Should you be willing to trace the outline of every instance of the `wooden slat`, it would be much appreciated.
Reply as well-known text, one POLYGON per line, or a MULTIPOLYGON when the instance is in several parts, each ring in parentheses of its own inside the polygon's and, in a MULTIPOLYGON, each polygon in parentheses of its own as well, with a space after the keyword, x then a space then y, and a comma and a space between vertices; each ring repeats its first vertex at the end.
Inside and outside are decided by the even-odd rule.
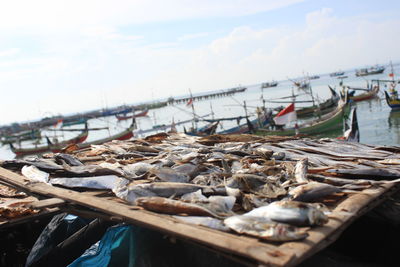
POLYGON ((13 226, 25 223, 30 222, 37 219, 44 218, 49 216, 53 216, 59 213, 60 213, 60 209, 56 208, 52 208, 45 211, 43 211, 39 213, 34 214, 25 216, 20 218, 5 220, 7 221, 1 221, 0 224, 0 229, 6 228, 9 227, 13 227, 13 226))
POLYGON ((380 204, 394 193, 399 190, 399 185, 387 184, 382 186, 379 188, 367 189, 357 194, 352 194, 336 207, 329 216, 330 220, 323 227, 313 228, 308 231, 309 235, 305 242, 296 242, 284 243, 279 247, 287 250, 292 250, 296 257, 288 266, 294 266, 305 260, 307 258, 323 249, 338 239, 341 233, 355 220, 368 211, 380 204))
POLYGON ((0 179, 4 180, 28 193, 36 193, 44 196, 61 198, 72 203, 80 204, 118 217, 125 218, 128 222, 161 231, 168 234, 186 239, 187 238, 229 253, 237 254, 245 257, 249 257, 259 262, 274 266, 282 266, 286 265, 292 261, 294 254, 291 250, 279 249, 276 246, 261 242, 256 239, 222 232, 179 222, 168 216, 164 216, 140 210, 133 210, 131 206, 100 198, 61 188, 55 187, 42 183, 26 183, 24 177, 0 167, 0 179))
POLYGON ((33 209, 37 209, 48 208, 58 206, 65 204, 65 202, 63 199, 57 198, 48 198, 50 199, 39 200, 41 201, 36 201, 26 205, 28 207, 33 209))

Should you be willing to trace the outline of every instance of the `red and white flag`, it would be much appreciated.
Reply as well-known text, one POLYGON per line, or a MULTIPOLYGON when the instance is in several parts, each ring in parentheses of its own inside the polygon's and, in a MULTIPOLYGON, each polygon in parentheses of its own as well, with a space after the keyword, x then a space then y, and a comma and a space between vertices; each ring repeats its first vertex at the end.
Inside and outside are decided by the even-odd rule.
POLYGON ((295 107, 294 103, 292 103, 284 109, 279 112, 274 118, 274 121, 276 125, 284 125, 291 121, 295 121, 297 118, 295 107))

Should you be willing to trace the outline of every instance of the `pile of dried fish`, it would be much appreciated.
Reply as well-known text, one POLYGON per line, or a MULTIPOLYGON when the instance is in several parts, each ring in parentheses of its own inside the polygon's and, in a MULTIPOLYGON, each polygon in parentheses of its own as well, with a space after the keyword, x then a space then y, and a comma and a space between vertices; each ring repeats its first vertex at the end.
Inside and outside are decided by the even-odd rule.
POLYGON ((115 141, 100 145, 94 145, 87 149, 68 152, 72 154, 46 154, 42 158, 34 157, 0 162, 2 167, 21 172, 30 182, 42 182, 72 188, 108 189, 128 203, 153 212, 173 215, 175 219, 224 231, 231 231, 252 236, 271 241, 290 241, 304 239, 307 235, 307 229, 327 223, 332 205, 347 194, 356 194, 365 189, 380 183, 395 182, 400 178, 400 147, 378 147, 329 139, 314 140, 285 137, 262 137, 247 135, 217 135, 201 138, 176 134, 172 135, 159 134, 142 139, 137 139, 126 141, 115 141))
POLYGON ((26 215, 36 214, 41 211, 37 209, 32 209, 26 206, 26 205, 38 200, 36 198, 29 196, 22 192, 20 192, 12 188, 5 185, 0 185, 0 222, 5 221, 9 219, 14 219, 22 217, 26 215))

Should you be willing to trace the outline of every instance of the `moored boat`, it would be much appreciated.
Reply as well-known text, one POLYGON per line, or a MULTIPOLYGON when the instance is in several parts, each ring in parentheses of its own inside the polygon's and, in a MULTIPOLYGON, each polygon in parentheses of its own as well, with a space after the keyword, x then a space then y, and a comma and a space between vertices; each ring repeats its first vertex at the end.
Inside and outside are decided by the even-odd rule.
POLYGON ((368 100, 376 97, 379 92, 379 84, 372 86, 371 87, 366 89, 362 88, 358 88, 348 87, 350 89, 357 90, 361 90, 365 91, 365 92, 358 95, 351 95, 350 94, 349 99, 354 101, 357 102, 365 100, 368 100))
POLYGON ((348 116, 350 109, 348 104, 340 104, 335 110, 317 119, 297 125, 297 124, 289 128, 279 127, 279 129, 271 130, 272 129, 263 128, 259 129, 256 133, 258 135, 269 135, 288 136, 301 134, 306 135, 319 135, 328 132, 340 129, 343 127, 343 120, 348 116))
POLYGON ((144 110, 140 112, 130 115, 125 115, 127 114, 121 115, 117 114, 115 115, 116 117, 119 121, 124 120, 130 119, 134 118, 147 116, 148 112, 147 108, 146 110, 144 110))
POLYGON ((369 68, 364 68, 357 70, 355 75, 359 77, 360 76, 364 76, 378 74, 383 73, 385 69, 385 67, 376 65, 369 68))
POLYGON ((10 144, 10 150, 18 156, 30 155, 35 154, 41 154, 47 152, 52 152, 56 153, 61 151, 64 147, 68 145, 81 143, 85 141, 87 139, 88 135, 88 129, 86 128, 77 136, 74 137, 70 139, 59 142, 54 143, 52 142, 47 138, 47 145, 43 145, 31 147, 15 147, 11 142, 10 144))
POLYGON ((335 77, 342 76, 346 73, 343 71, 336 71, 338 72, 334 72, 330 73, 330 77, 335 77))
POLYGON ((275 87, 279 84, 278 83, 277 81, 273 81, 269 82, 266 82, 261 84, 261 88, 263 89, 266 88, 275 87))

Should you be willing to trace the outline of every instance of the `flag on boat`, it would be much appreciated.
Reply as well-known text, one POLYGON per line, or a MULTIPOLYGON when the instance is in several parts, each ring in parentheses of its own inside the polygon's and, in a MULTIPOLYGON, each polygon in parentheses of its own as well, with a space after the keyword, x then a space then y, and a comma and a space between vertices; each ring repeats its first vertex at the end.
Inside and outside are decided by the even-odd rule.
POLYGON ((192 105, 193 101, 193 98, 192 98, 187 102, 187 106, 188 106, 192 105))
POLYGON ((274 118, 274 120, 275 124, 280 125, 284 125, 288 123, 289 122, 294 121, 298 118, 297 117, 294 103, 292 103, 284 109, 279 112, 274 118))
POLYGON ((389 77, 394 77, 394 73, 389 73, 389 77))

